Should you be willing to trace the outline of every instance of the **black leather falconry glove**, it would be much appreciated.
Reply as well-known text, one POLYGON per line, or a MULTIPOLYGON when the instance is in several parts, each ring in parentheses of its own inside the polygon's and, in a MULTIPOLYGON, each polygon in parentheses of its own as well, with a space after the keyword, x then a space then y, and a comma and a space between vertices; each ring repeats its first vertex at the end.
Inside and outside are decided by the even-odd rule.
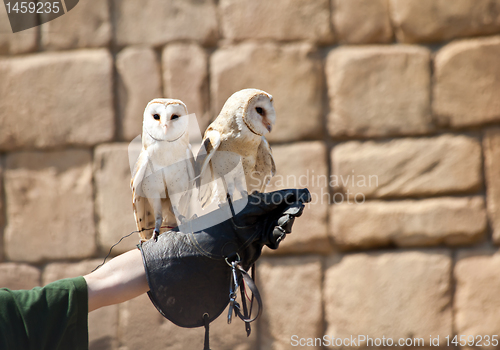
MULTIPOLYGON (((279 244, 291 231, 295 218, 301 215, 304 208, 304 203, 310 202, 311 198, 308 189, 288 189, 269 193, 255 193, 248 196, 248 204, 238 213, 232 217, 213 226, 208 227, 207 222, 224 211, 232 210, 231 206, 225 206, 214 212, 196 219, 181 227, 160 235, 157 241, 151 240, 144 242, 140 247, 150 289, 148 293, 153 303, 162 315, 181 327, 193 327, 206 326, 221 314, 230 301, 230 290, 236 281, 236 289, 246 272, 258 258, 264 245, 274 249, 278 248, 279 244), (236 278, 234 261, 240 269, 236 278)), ((233 208, 238 207, 239 202, 235 200, 233 208)))

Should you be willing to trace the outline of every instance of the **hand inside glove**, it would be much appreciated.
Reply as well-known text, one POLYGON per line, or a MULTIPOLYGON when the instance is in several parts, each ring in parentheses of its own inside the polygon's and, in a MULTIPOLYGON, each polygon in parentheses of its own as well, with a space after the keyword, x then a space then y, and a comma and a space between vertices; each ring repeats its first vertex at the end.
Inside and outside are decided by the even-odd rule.
MULTIPOLYGON (((238 260, 238 265, 247 270, 258 258, 264 245, 275 250, 292 228, 295 218, 301 215, 305 204, 312 199, 307 189, 289 189, 267 193, 255 193, 248 196, 248 202, 242 210, 231 218, 212 226, 208 225, 212 215, 217 216, 222 211, 231 210, 227 206, 192 221, 189 226, 174 229, 159 236, 157 241, 151 240, 145 242, 140 246, 150 289, 149 296, 161 314, 176 324, 183 327, 196 327, 204 325, 218 317, 229 302, 229 283, 233 281, 231 261, 238 260), (205 227, 200 230, 194 230, 198 227, 205 227)), ((235 201, 234 207, 242 204, 235 201)))

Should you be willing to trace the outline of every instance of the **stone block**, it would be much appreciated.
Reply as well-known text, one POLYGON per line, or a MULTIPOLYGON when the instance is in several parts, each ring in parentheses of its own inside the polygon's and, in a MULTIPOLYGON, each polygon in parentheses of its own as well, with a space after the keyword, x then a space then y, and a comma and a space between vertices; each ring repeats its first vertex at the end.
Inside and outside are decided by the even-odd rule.
POLYGON ((453 6, 446 0, 389 0, 393 24, 399 41, 410 43, 423 42, 433 42, 446 41, 455 38, 469 36, 486 35, 500 32, 500 0, 458 0, 453 2, 453 6))
POLYGON ((487 208, 489 220, 493 233, 493 239, 496 244, 500 244, 500 165, 498 161, 500 158, 500 129, 494 128, 486 131, 483 139, 484 159, 486 185, 487 203, 487 208))
POLYGON ((31 289, 37 286, 40 286, 41 278, 41 273, 39 269, 35 267, 26 264, 22 264, 8 262, 0 264, 0 288, 8 288, 13 290, 26 289, 31 289))
POLYGON ((404 247, 413 246, 430 246, 444 243, 449 245, 462 244, 472 244, 483 238, 487 225, 484 198, 480 197, 468 197, 464 198, 446 197, 432 199, 393 201, 386 202, 380 201, 368 201, 361 204, 347 204, 333 205, 331 209, 330 221, 331 225, 330 231, 336 244, 343 248, 369 248, 393 244, 404 247))
MULTIPOLYGON (((124 143, 106 144, 98 146, 95 150, 94 155, 95 206, 97 217, 98 243, 102 251, 106 251, 122 237, 133 231, 137 230, 132 207, 132 193, 130 188, 131 174, 129 163, 128 144, 124 143)), ((114 253, 119 253, 134 249, 139 240, 139 235, 136 233, 125 239, 117 246, 113 249, 114 253)))
MULTIPOLYGON (((244 322, 238 319, 233 318, 232 324, 227 324, 227 319, 228 309, 226 308, 222 314, 210 325, 210 344, 213 349, 234 350, 254 350, 258 348, 259 327, 256 322, 251 325, 252 328, 250 336, 247 337, 244 322)), ((200 344, 204 334, 200 328, 195 336, 200 344)), ((237 298, 241 302, 241 293, 237 298)))
POLYGON ((130 141, 142 133, 143 114, 148 102, 155 98, 162 97, 161 86, 161 71, 159 61, 157 55, 153 49, 141 47, 131 47, 123 50, 117 55, 116 64, 118 75, 118 105, 119 123, 118 127, 120 139, 130 141))
POLYGON ((112 139, 114 134, 114 118, 112 88, 112 58, 107 50, 100 49, 58 53, 45 53, 28 56, 0 60, 0 123, 2 130, 0 137, 0 150, 12 150, 22 148, 45 148, 72 145, 82 145, 89 146, 112 139), (29 127, 22 125, 20 121, 30 120, 29 127))
POLYGON ((164 48, 162 56, 164 96, 170 98, 176 98, 181 100, 187 105, 189 113, 195 113, 200 127, 200 132, 203 134, 209 124, 211 117, 208 107, 209 98, 208 83, 208 59, 207 54, 203 48, 198 45, 194 44, 175 43, 164 48))
MULTIPOLYGON (((38 27, 34 27, 17 33, 13 33, 9 20, 6 6, 0 6, 0 55, 15 55, 35 51, 37 48, 38 27)), ((37 22, 36 14, 27 14, 20 18, 17 19, 24 21, 17 24, 31 23, 29 24, 34 26, 37 22)))
POLYGON ((217 8, 214 0, 199 1, 195 0, 176 0, 170 1, 156 0, 145 2, 139 2, 135 0, 114 0, 114 21, 116 25, 116 42, 117 46, 136 45, 145 45, 160 46, 172 41, 183 40, 192 40, 208 45, 215 44, 218 37, 217 8))
POLYGON ((500 36, 488 38, 458 41, 449 44, 439 50, 435 58, 435 72, 433 94, 433 111, 438 123, 446 127, 460 128, 500 121, 500 100, 497 95, 500 90, 500 40, 500 36))
POLYGON ((84 260, 77 262, 73 263, 63 262, 53 262, 46 265, 43 270, 42 279, 42 284, 45 285, 61 279, 70 278, 87 275, 93 271, 96 267, 100 265, 103 261, 102 259, 92 259, 90 260, 84 260))
POLYGON ((456 288, 454 302, 454 319, 455 330, 456 334, 466 336, 473 335, 475 340, 480 342, 485 348, 497 348, 492 346, 487 346, 485 336, 489 335, 492 341, 491 335, 497 335, 497 341, 500 333, 500 297, 497 292, 500 287, 500 282, 498 278, 498 271, 500 267, 500 256, 498 253, 492 254, 488 251, 464 252, 458 254, 457 260, 454 271, 454 277, 456 281, 456 288), (480 336, 482 336, 483 341, 480 341, 480 336))
MULTIPOLYGON (((322 337, 324 330, 323 326, 322 287, 322 258, 317 256, 308 256, 304 257, 270 258, 262 258, 258 265, 258 286, 263 300, 264 308, 260 325, 260 349, 290 349, 292 335, 296 335, 300 338, 309 338, 322 337)), ((310 349, 324 349, 320 347, 306 347, 310 349)))
MULTIPOLYGON (((424 344, 429 346, 429 335, 440 338, 439 346, 447 345, 445 336, 452 334, 451 270, 452 260, 448 251, 408 251, 368 254, 364 253, 330 257, 327 262, 324 286, 325 318, 327 322, 326 334, 330 337, 350 338, 351 336, 364 335, 373 339, 385 337, 394 339, 395 345, 399 338, 422 338, 424 344)), ((374 344, 361 341, 357 346, 375 348, 374 344)))
POLYGON ((281 244, 276 253, 302 252, 309 252, 328 253, 332 248, 329 241, 327 225, 328 207, 330 200, 328 185, 327 151, 325 145, 319 141, 294 143, 290 145, 279 145, 272 148, 277 170, 276 174, 266 189, 266 192, 288 188, 308 188, 312 196, 312 202, 306 205, 302 216, 296 219, 292 231, 281 244))
POLYGON ((333 8, 333 21, 337 38, 340 43, 351 44, 384 43, 392 42, 393 36, 389 13, 389 3, 385 0, 335 0, 332 2, 333 8))
MULTIPOLYGON (((120 321, 119 340, 123 350, 140 350, 144 349, 159 350, 167 348, 172 350, 199 349, 203 348, 204 334, 204 328, 181 328, 164 318, 155 308, 146 294, 145 294, 120 305, 120 321)), ((243 323, 238 319, 228 326, 226 317, 227 309, 217 320, 210 324, 210 340, 211 348, 225 350, 246 350, 255 349, 256 333, 254 328, 251 336, 247 339, 243 323)))
POLYGON ((261 89, 273 95, 277 118, 276 124, 272 132, 265 137, 271 142, 281 142, 294 140, 320 138, 323 134, 322 117, 322 79, 321 66, 312 46, 304 43, 299 44, 279 45, 272 43, 246 43, 218 50, 211 56, 211 91, 213 112, 215 116, 219 113, 226 100, 236 91, 246 88, 256 88, 261 89))
POLYGON ((259 39, 270 39, 283 41, 302 40, 324 43, 331 43, 334 37, 330 22, 330 5, 328 0, 318 0, 314 1, 302 0, 277 0, 273 1, 259 0, 255 1, 235 0, 223 0, 219 3, 222 29, 224 37, 232 40, 259 39))
POLYGON ((3 181, 3 171, 2 158, 0 158, 0 261, 3 261, 4 257, 4 243, 3 234, 5 222, 5 209, 4 202, 3 181))
MULTIPOLYGON (((44 49, 55 50, 79 48, 100 47, 104 47, 109 45, 112 34, 112 29, 110 20, 109 5, 107 1, 79 1, 77 6, 73 8, 70 12, 56 19, 41 25, 41 41, 44 49)), ((53 14, 41 14, 42 19, 53 14)))
POLYGON ((330 113, 328 117, 328 130, 332 136, 365 137, 396 135, 418 134, 427 133, 433 129, 430 111, 430 52, 426 48, 411 46, 370 46, 366 47, 344 47, 331 51, 327 58, 326 68, 330 113))
POLYGON ((92 196, 92 173, 90 152, 85 150, 68 150, 49 152, 25 152, 15 153, 7 155, 5 174, 6 202, 8 222, 4 236, 6 255, 11 260, 17 261, 40 262, 45 260, 72 259, 79 259, 92 256, 96 250, 93 203, 92 196))
POLYGON ((345 201, 347 196, 361 202, 366 198, 398 197, 440 195, 456 193, 473 193, 482 188, 482 161, 481 148, 477 139, 468 136, 445 134, 437 137, 396 139, 389 141, 369 141, 365 142, 353 141, 343 143, 334 147, 331 154, 332 160, 333 175, 330 180, 331 186, 339 193, 334 195, 333 200, 335 204, 345 201))
MULTIPOLYGON (((111 305, 96 310, 90 313, 88 318, 89 338, 89 350, 118 350, 117 332, 118 330, 118 305, 111 305)), ((43 285, 65 278, 70 278, 87 275, 99 265, 103 262, 100 259, 82 261, 77 263, 50 263, 44 268, 43 275, 43 285)))

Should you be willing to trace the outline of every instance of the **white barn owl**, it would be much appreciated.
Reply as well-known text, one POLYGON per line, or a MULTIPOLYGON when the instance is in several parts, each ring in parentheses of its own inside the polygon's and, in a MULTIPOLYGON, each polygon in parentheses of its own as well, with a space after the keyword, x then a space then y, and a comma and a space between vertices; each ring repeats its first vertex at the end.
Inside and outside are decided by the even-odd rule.
POLYGON ((191 192, 195 175, 193 156, 189 142, 187 109, 183 101, 172 99, 155 99, 150 101, 145 109, 143 117, 142 149, 132 174, 131 187, 133 195, 133 206, 136 223, 141 239, 145 240, 151 237, 156 238, 160 233, 161 226, 169 226, 174 227, 187 216, 191 192), (154 227, 154 231, 150 229, 154 227))
POLYGON ((275 164, 270 147, 265 137, 267 133, 271 131, 276 119, 276 115, 273 105, 273 97, 264 91, 255 89, 244 89, 233 94, 226 102, 217 118, 209 126, 204 134, 203 145, 197 157, 197 161, 202 181, 198 183, 200 187, 200 198, 203 207, 217 199, 219 203, 225 199, 228 193, 232 194, 235 189, 243 194, 255 191, 263 192, 269 181, 276 171, 275 164), (225 189, 219 187, 213 179, 227 174, 234 166, 234 161, 228 152, 233 152, 240 156, 243 168, 245 185, 239 180, 244 177, 237 177, 225 183, 225 189), (207 174, 211 175, 207 181, 207 174))

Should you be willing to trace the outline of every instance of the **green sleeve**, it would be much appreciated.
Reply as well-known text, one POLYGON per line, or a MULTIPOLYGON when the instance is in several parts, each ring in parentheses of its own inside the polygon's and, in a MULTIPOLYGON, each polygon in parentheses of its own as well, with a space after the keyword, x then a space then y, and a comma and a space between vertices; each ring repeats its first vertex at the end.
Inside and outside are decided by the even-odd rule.
POLYGON ((51 283, 44 287, 37 287, 31 290, 18 290, 0 289, 0 349, 18 350, 88 350, 88 295, 86 282, 82 276, 77 278, 65 279, 51 283))

